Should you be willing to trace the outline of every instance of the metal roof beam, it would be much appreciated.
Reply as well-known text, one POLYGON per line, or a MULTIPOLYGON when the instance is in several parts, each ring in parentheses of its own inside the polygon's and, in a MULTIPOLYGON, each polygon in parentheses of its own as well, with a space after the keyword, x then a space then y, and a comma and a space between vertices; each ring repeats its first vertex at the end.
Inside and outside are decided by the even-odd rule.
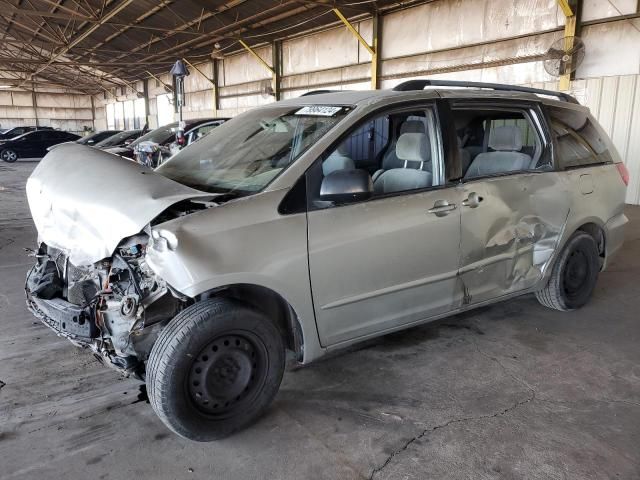
POLYGON ((74 10, 63 5, 61 0, 56 1, 52 0, 39 0, 41 1, 48 4, 52 6, 54 11, 57 9, 65 11, 72 15, 77 15, 77 10, 74 10))
MULTIPOLYGON (((145 49, 162 40, 165 40, 179 33, 181 33, 192 26, 217 15, 217 14, 230 9, 248 1, 249 0, 233 0, 221 6, 216 8, 215 12, 210 11, 200 15, 196 18, 178 27, 168 35, 161 37, 152 38, 152 39, 132 49, 132 52, 136 52, 145 49)), ((184 42, 190 44, 202 38, 199 35, 198 38, 184 42)), ((118 59, 128 55, 128 53, 124 53, 116 58, 118 59)), ((155 54, 146 58, 151 58, 159 55, 155 54)), ((202 36, 212 35, 210 34, 204 34, 202 36)), ((168 50, 173 50, 176 48, 172 48, 168 50)))
POLYGON ((109 36, 103 41, 99 42, 85 53, 81 55, 83 56, 92 52, 101 47, 110 41, 116 38, 121 35, 129 29, 137 27, 136 23, 137 24, 143 21, 152 15, 156 13, 171 4, 173 0, 162 0, 155 6, 151 9, 146 12, 135 19, 127 25, 123 25, 121 29, 109 36))
MULTIPOLYGON (((192 45, 200 40, 195 46, 195 48, 206 46, 226 38, 233 38, 239 41, 238 37, 249 30, 244 24, 254 22, 266 25, 275 21, 274 18, 280 19, 296 15, 298 13, 297 9, 288 10, 285 17, 279 15, 274 17, 273 12, 283 8, 293 3, 298 3, 294 0, 290 0, 256 14, 220 28, 208 33, 205 37, 205 39, 197 38, 180 43, 168 49, 150 55, 140 61, 147 61, 151 59, 166 57, 176 52, 192 45), (256 19, 265 16, 270 17, 266 20, 260 21, 256 19)), ((136 48, 135 51, 146 47, 146 44, 136 48)), ((304 10, 304 6, 299 8, 304 10)), ((123 54, 120 58, 128 54, 123 54)), ((118 71, 121 69, 117 69, 113 71, 118 71)))
POLYGON ((33 37, 37 36, 42 38, 50 42, 57 44, 61 44, 60 39, 54 38, 48 35, 33 29, 23 23, 18 21, 15 18, 10 21, 11 23, 6 25, 4 28, 7 33, 11 27, 19 27, 19 30, 30 33, 33 37))
POLYGON ((360 14, 365 13, 373 14, 375 11, 375 2, 371 2, 374 8, 373 9, 369 9, 359 6, 347 3, 341 3, 336 1, 328 0, 323 1, 321 0, 297 0, 299 3, 316 6, 321 6, 326 7, 332 9, 339 8, 345 10, 349 10, 360 13, 360 14))
MULTIPOLYGON (((88 37, 92 33, 102 26, 103 24, 126 8, 133 0, 121 0, 120 3, 103 15, 100 19, 99 23, 93 25, 78 35, 66 46, 54 54, 49 62, 52 62, 69 51, 73 47, 88 37)), ((35 72, 36 75, 48 67, 50 63, 41 67, 35 72)))
POLYGON ((15 7, 10 5, 5 5, 3 9, 14 15, 19 16, 35 17, 59 19, 60 20, 74 20, 97 23, 98 19, 75 14, 63 14, 52 12, 33 10, 15 7))
MULTIPOLYGON (((0 64, 19 64, 42 65, 46 64, 53 67, 61 65, 66 66, 81 66, 93 68, 103 66, 140 66, 140 62, 130 61, 124 61, 115 63, 97 62, 81 62, 73 60, 65 61, 57 61, 51 62, 45 58, 22 58, 8 57, 0 55, 0 64)), ((166 65, 166 62, 145 62, 145 65, 166 65)))

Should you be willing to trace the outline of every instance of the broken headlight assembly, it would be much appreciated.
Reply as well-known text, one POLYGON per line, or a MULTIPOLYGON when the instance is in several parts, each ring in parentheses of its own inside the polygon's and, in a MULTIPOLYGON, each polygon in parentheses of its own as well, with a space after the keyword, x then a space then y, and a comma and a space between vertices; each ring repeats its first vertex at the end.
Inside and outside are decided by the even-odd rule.
POLYGON ((178 240, 174 233, 167 230, 161 229, 153 229, 149 240, 148 247, 153 249, 159 252, 164 252, 168 250, 174 251, 178 245, 178 240))
POLYGON ((176 236, 160 230, 153 234, 141 233, 125 239, 120 243, 111 257, 89 266, 77 267, 70 262, 63 251, 42 244, 37 255, 38 263, 29 274, 26 285, 29 308, 48 326, 77 345, 91 348, 100 360, 126 374, 141 373, 157 332, 182 308, 183 301, 172 295, 168 286, 147 264, 145 257, 148 247, 163 251, 177 247, 176 236))

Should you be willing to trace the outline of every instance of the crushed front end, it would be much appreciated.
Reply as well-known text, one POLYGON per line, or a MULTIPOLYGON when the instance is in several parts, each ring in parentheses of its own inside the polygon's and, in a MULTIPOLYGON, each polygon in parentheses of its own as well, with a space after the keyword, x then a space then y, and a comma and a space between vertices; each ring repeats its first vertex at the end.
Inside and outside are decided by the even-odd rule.
POLYGON ((133 374, 142 377, 144 372, 144 365, 157 334, 185 303, 171 293, 168 285, 147 266, 145 259, 148 237, 145 232, 125 239, 118 246, 112 256, 88 266, 78 267, 72 264, 67 255, 62 251, 42 243, 34 254, 38 261, 28 273, 26 283, 27 305, 34 315, 59 335, 67 338, 79 346, 91 349, 101 361, 127 375, 133 374))

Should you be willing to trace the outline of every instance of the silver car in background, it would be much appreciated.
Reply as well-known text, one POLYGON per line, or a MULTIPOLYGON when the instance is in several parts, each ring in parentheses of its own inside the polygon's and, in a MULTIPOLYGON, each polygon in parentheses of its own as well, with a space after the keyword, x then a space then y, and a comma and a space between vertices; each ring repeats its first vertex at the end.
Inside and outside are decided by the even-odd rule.
POLYGON ((527 293, 534 293, 543 305, 560 310, 578 309, 590 299, 598 276, 623 243, 625 185, 629 175, 607 136, 586 109, 566 94, 508 86, 420 80, 406 82, 393 90, 326 93, 284 101, 255 109, 228 121, 154 170, 101 151, 76 145, 62 145, 42 160, 27 183, 28 200, 39 235, 35 264, 26 278, 27 304, 34 314, 59 334, 92 351, 108 365, 146 381, 152 407, 167 426, 181 436, 202 442, 224 437, 253 422, 275 398, 284 370, 286 349, 302 364, 359 341, 527 293))

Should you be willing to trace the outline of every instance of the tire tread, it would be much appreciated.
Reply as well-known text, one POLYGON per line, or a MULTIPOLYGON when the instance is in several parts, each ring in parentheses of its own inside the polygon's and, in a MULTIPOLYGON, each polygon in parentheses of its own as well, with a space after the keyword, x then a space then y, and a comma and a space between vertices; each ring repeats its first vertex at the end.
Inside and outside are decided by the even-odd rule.
POLYGON ((536 298, 543 306, 560 311, 569 311, 574 309, 566 306, 562 289, 562 267, 571 251, 571 248, 573 244, 583 238, 587 238, 595 245, 595 241, 591 235, 582 231, 576 231, 570 238, 554 263, 551 275, 548 282, 542 289, 535 292, 536 298))
MULTIPOLYGON (((213 433, 209 435, 205 432, 193 432, 180 425, 179 421, 172 417, 171 399, 175 392, 175 386, 167 382, 170 376, 168 372, 180 358, 180 346, 184 355, 184 347, 203 325, 210 325, 219 314, 245 311, 258 312, 237 301, 226 298, 211 298, 194 304, 178 313, 160 333, 151 351, 147 364, 146 373, 147 391, 150 403, 152 407, 162 422, 173 431, 183 437, 198 441, 205 441, 223 437, 244 426, 243 421, 238 421, 239 426, 231 425, 219 435, 213 433)), ((278 341, 277 347, 283 351, 273 352, 276 356, 281 355, 281 363, 276 360, 274 364, 281 365, 276 384, 265 388, 267 395, 273 397, 279 385, 284 369, 284 347, 281 337, 274 324, 265 318, 264 323, 278 341)), ((258 412, 262 409, 257 407, 258 412)))

